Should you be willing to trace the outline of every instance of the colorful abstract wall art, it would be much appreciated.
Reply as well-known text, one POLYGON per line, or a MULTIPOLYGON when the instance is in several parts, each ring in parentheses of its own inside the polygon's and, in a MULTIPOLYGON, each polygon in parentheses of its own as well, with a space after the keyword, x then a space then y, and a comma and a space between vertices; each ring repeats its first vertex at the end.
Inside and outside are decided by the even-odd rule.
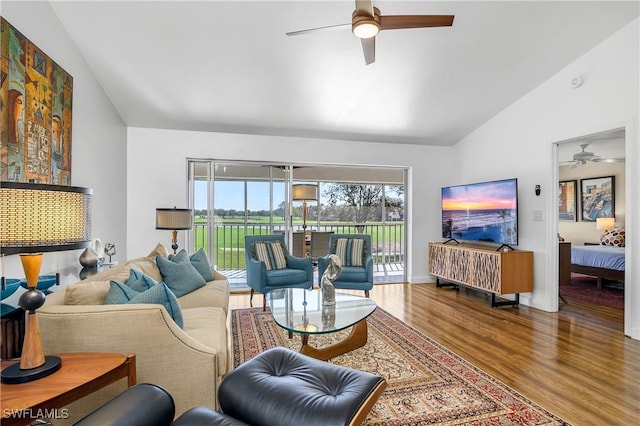
POLYGON ((3 18, 0 18, 0 181, 25 182, 66 185, 71 185, 72 90, 74 78, 63 69, 3 18))

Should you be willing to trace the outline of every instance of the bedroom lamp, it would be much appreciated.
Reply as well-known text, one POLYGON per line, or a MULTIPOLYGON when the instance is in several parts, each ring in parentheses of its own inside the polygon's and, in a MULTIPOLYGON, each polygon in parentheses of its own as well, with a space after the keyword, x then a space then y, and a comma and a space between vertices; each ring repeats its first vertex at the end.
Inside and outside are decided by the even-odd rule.
MULTIPOLYGON (((19 298, 19 306, 25 310, 25 336, 20 361, 2 370, 1 377, 2 383, 25 383, 45 377, 57 371, 62 364, 58 356, 45 356, 42 347, 36 311, 45 302, 45 295, 37 286, 44 251, 53 251, 72 250, 86 247, 90 245, 92 193, 91 189, 68 186, 3 182, 0 191, 0 219, 2 223, 0 230, 0 247, 3 255, 20 253, 20 257, 27 283, 27 291, 19 298)), ((56 282, 59 283, 59 275, 56 271, 56 282)))
POLYGON ((318 186, 309 184, 297 184, 292 186, 293 190, 293 195, 292 197, 293 201, 302 201, 303 221, 302 257, 306 257, 306 232, 307 224, 306 226, 307 210, 307 202, 314 201, 318 201, 318 186))
POLYGON ((174 208, 156 208, 156 229, 167 230, 172 230, 172 243, 171 247, 173 250, 173 254, 176 254, 178 248, 177 235, 177 230, 188 230, 192 228, 193 224, 192 209, 179 209, 174 206, 174 208))
POLYGON ((596 221, 596 228, 603 231, 603 235, 607 233, 607 232, 615 227, 615 218, 597 218, 596 221))

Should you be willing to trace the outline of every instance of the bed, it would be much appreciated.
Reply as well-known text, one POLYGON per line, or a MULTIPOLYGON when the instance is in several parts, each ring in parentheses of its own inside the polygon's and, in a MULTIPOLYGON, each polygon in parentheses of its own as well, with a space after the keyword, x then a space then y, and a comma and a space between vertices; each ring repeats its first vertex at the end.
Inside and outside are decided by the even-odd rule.
POLYGON ((625 276, 625 251, 624 247, 620 247, 600 245, 587 245, 571 247, 571 262, 570 271, 578 273, 597 277, 597 288, 602 288, 603 280, 618 281, 624 282, 625 276))

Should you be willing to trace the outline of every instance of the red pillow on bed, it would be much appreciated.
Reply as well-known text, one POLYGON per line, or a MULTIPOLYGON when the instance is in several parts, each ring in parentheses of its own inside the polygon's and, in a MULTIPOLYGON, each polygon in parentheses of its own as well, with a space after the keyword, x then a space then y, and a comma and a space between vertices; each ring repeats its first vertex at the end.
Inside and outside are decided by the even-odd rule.
POLYGON ((601 245, 621 247, 625 247, 625 230, 622 228, 613 228, 604 235, 601 240, 601 245))

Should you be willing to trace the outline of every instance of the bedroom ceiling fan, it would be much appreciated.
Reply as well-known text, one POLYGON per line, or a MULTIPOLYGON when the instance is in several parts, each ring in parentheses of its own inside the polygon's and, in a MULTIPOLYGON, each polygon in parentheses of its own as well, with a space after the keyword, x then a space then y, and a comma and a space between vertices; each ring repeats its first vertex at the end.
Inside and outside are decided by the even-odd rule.
POLYGON ((584 143, 579 145, 581 149, 581 151, 574 154, 572 160, 561 163, 562 164, 573 164, 571 168, 586 164, 588 162, 601 162, 606 163, 623 162, 626 160, 623 158, 605 158, 595 155, 595 153, 585 150, 590 144, 584 143))
POLYGON ((375 39, 377 34, 382 30, 437 27, 452 26, 455 15, 381 15, 379 9, 373 6, 372 0, 355 0, 356 7, 352 14, 352 22, 348 24, 341 24, 297 31, 289 32, 285 34, 291 36, 307 34, 318 32, 345 28, 351 26, 353 34, 360 38, 364 54, 366 66, 375 61, 375 39))

